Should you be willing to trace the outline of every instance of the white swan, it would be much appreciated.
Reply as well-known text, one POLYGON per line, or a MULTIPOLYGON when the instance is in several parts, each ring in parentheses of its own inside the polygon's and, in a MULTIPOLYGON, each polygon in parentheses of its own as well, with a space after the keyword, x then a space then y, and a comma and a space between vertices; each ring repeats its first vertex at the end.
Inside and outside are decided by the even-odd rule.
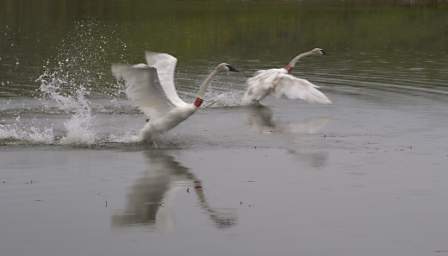
POLYGON ((256 104, 263 100, 267 95, 272 94, 279 98, 284 97, 290 99, 301 99, 307 102, 312 103, 330 104, 332 102, 323 93, 319 91, 317 86, 304 79, 298 78, 291 75, 290 74, 298 60, 306 56, 315 55, 325 55, 324 49, 316 48, 312 50, 298 55, 291 60, 284 68, 263 70, 257 71, 255 75, 247 80, 248 87, 242 99, 242 104, 245 105, 256 104))
POLYGON ((201 105, 207 88, 211 80, 218 72, 225 71, 238 71, 228 64, 224 63, 219 64, 209 75, 200 86, 194 102, 190 104, 183 101, 178 95, 174 83, 174 76, 177 59, 169 54, 164 53, 146 52, 145 56, 147 64, 128 65, 122 64, 116 64, 112 65, 112 74, 119 80, 121 79, 125 81, 127 97, 143 112, 150 118, 141 131, 139 135, 139 140, 148 140, 155 135, 162 133, 173 128, 193 114, 201 105))

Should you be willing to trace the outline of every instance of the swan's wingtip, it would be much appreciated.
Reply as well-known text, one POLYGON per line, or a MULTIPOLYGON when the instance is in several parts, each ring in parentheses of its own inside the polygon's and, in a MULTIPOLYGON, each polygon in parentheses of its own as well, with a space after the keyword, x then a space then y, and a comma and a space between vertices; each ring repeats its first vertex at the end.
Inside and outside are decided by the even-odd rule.
POLYGON ((325 97, 324 102, 324 104, 332 104, 333 102, 327 97, 325 97))
POLYGON ((319 102, 319 103, 329 105, 334 103, 328 98, 324 98, 326 99, 321 99, 319 102))

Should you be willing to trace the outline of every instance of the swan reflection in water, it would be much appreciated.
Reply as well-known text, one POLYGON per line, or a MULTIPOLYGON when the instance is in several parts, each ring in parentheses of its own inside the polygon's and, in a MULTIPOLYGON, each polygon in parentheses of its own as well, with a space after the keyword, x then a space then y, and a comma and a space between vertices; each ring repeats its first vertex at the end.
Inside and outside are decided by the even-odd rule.
POLYGON ((310 134, 314 134, 320 131, 324 127, 326 126, 330 119, 326 117, 322 117, 305 120, 300 123, 295 123, 284 125, 280 124, 276 124, 273 118, 273 111, 269 107, 259 104, 247 106, 248 114, 248 121, 250 126, 255 129, 262 133, 271 133, 275 132, 282 133, 310 134))
MULTIPOLYGON (((319 132, 327 125, 331 118, 322 117, 304 120, 303 122, 286 124, 277 124, 273 117, 273 111, 268 107, 261 104, 256 104, 254 105, 247 106, 248 116, 248 123, 250 127, 261 133, 268 134, 280 134, 289 135, 294 134, 298 135, 315 134, 319 132)), ((320 167, 326 164, 328 156, 328 152, 314 152, 307 148, 303 149, 288 149, 289 153, 293 154, 302 161, 307 163, 313 167, 320 167)), ((295 136, 291 139, 300 139, 300 136, 295 136)), ((290 139, 292 138, 286 137, 290 139)))
POLYGON ((204 191, 202 182, 186 167, 176 161, 174 157, 160 150, 153 150, 143 153, 147 159, 147 168, 143 177, 137 179, 130 189, 128 196, 126 208, 123 212, 112 216, 112 225, 116 226, 143 225, 154 225, 158 231, 174 231, 174 221, 172 209, 175 195, 178 190, 184 188, 189 192, 195 194, 201 208, 213 222, 217 228, 225 228, 230 227, 236 224, 237 218, 235 212, 230 209, 217 209, 210 206, 204 191))

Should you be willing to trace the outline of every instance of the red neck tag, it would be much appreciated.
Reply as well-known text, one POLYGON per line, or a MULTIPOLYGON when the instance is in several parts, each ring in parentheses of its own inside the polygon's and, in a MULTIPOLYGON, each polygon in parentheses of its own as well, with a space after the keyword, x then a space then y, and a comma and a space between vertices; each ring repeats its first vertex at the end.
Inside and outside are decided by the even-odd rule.
POLYGON ((197 97, 194 102, 194 104, 198 109, 200 107, 203 102, 203 99, 202 99, 198 97, 197 97))
POLYGON ((293 66, 289 64, 288 64, 283 68, 286 69, 288 73, 292 73, 291 72, 293 68, 293 66))

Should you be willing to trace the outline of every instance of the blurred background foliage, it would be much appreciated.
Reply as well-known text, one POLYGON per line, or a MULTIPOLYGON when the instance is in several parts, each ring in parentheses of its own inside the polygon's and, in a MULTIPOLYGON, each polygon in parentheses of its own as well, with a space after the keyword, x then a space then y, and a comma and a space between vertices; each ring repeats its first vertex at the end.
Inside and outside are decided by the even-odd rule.
POLYGON ((18 0, 0 0, 0 24, 9 26, 14 30, 22 32, 17 40, 32 47, 39 43, 34 40, 26 42, 28 38, 35 38, 44 42, 44 48, 57 44, 77 20, 92 19, 114 26, 121 39, 125 40, 131 50, 135 49, 140 54, 142 48, 171 52, 184 58, 207 56, 235 55, 247 58, 253 58, 271 55, 274 50, 277 56, 283 58, 288 57, 298 49, 322 45, 335 50, 350 49, 396 49, 409 50, 429 48, 447 51, 448 45, 448 6, 445 1, 207 1, 177 1, 75 0, 40 0, 36 1, 18 0))
MULTIPOLYGON (((23 88, 27 86, 36 87, 35 80, 50 59, 56 67, 62 61, 75 62, 80 67, 64 66, 74 71, 82 69, 82 74, 95 73, 97 77, 110 76, 110 63, 117 62, 139 63, 144 61, 143 51, 148 50, 172 53, 180 59, 180 66, 195 66, 199 60, 216 62, 224 60, 253 69, 247 62, 264 62, 256 67, 270 66, 275 62, 285 63, 296 53, 316 47, 325 48, 329 54, 325 62, 319 61, 319 67, 328 72, 353 74, 352 69, 363 75, 379 73, 383 76, 391 70, 405 78, 409 69, 420 70, 418 76, 444 80, 448 75, 447 65, 448 43, 448 1, 433 0, 361 1, 308 0, 298 1, 232 1, 113 0, 0 0, 0 80, 7 88, 9 83, 13 83, 23 88)), ((313 66, 313 59, 308 60, 305 69, 313 66)))

